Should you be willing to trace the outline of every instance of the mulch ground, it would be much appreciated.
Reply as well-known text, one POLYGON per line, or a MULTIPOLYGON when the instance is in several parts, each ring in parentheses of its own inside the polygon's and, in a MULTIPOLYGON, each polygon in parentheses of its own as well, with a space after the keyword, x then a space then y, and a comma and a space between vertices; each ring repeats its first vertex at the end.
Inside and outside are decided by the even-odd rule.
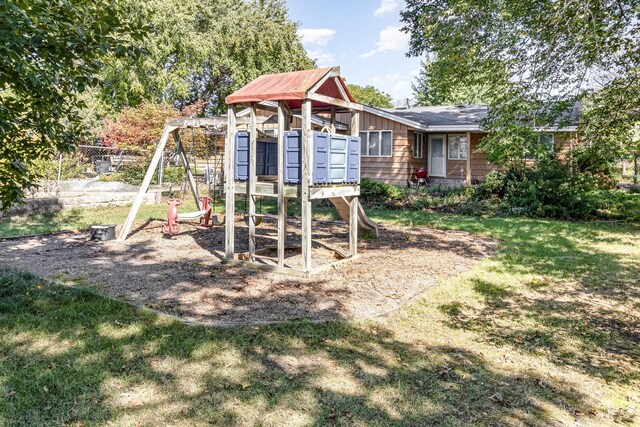
MULTIPOLYGON (((314 321, 372 318, 382 316, 403 306, 432 287, 443 277, 458 274, 491 253, 496 243, 493 239, 461 232, 425 228, 380 226, 380 239, 359 240, 359 258, 308 278, 298 278, 242 267, 223 265, 221 260, 224 249, 224 227, 208 229, 185 225, 179 235, 169 238, 161 234, 162 222, 141 223, 125 243, 109 242, 90 242, 88 233, 76 233, 0 241, 0 264, 28 271, 44 277, 89 285, 101 293, 200 323, 218 325, 261 324, 302 319, 314 321)), ((347 249, 347 229, 343 223, 314 222, 314 238, 347 249)), ((314 267, 333 260, 333 252, 314 244, 313 257, 314 267)), ((243 222, 238 222, 236 229, 236 252, 246 251, 247 229, 243 222)), ((299 243, 298 224, 293 220, 289 225, 288 245, 294 246, 299 243)), ((299 254, 290 250, 286 262, 292 265, 299 265, 299 254)), ((275 228, 267 224, 259 226, 260 233, 275 234, 275 228)), ((257 239, 258 247, 275 244, 265 239, 257 239)))

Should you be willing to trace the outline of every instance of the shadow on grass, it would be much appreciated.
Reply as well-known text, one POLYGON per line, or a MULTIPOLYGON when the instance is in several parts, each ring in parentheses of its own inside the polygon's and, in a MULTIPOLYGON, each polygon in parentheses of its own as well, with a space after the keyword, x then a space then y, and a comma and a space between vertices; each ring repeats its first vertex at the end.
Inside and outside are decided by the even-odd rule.
POLYGON ((548 409, 555 407, 581 414, 597 410, 582 393, 534 374, 514 376, 487 362, 482 356, 454 346, 427 347, 419 342, 409 343, 398 340, 391 331, 380 326, 335 323, 317 324, 301 323, 238 329, 206 329, 170 321, 84 290, 64 288, 41 282, 33 276, 7 272, 0 276, 0 389, 4 397, 0 402, 0 417, 8 425, 58 425, 78 423, 155 424, 204 424, 237 425, 267 424, 346 425, 551 424, 554 420, 548 409))
POLYGON ((440 306, 440 311, 448 316, 447 326, 475 332, 484 340, 502 346, 509 346, 544 357, 559 366, 569 366, 585 374, 621 384, 632 384, 640 380, 640 279, 640 265, 637 251, 639 227, 632 225, 614 225, 587 223, 574 224, 549 221, 515 220, 508 226, 494 227, 489 223, 490 233, 503 239, 502 249, 483 275, 469 279, 481 302, 455 301, 440 306), (506 283, 514 274, 523 278, 534 277, 521 289, 515 290, 506 283), (603 249, 600 244, 618 245, 603 249))

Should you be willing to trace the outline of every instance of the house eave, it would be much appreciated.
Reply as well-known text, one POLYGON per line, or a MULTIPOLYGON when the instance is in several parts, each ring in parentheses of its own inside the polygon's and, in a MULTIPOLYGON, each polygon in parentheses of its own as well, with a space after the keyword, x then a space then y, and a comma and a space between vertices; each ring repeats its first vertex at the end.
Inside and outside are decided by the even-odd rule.
POLYGON ((417 130, 428 132, 428 128, 419 123, 388 112, 365 104, 361 104, 363 107, 364 112, 372 114, 400 123, 417 130))

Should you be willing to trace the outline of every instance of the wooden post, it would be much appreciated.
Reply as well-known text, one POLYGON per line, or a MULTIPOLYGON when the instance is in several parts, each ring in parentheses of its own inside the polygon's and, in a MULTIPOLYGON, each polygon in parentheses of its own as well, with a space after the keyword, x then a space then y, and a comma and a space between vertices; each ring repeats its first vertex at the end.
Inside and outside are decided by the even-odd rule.
POLYGON ((196 204, 198 210, 202 209, 201 208, 201 204, 198 198, 198 194, 195 179, 191 171, 189 162, 185 151, 180 139, 178 130, 173 131, 173 136, 176 143, 178 153, 184 166, 188 184, 191 192, 196 204))
POLYGON ((278 227, 277 256, 278 254, 278 266, 283 268, 284 262, 284 258, 286 246, 286 223, 287 219, 286 204, 286 199, 284 193, 284 176, 285 148, 284 135, 286 118, 284 105, 286 101, 278 101, 278 119, 277 154, 278 158, 277 163, 277 179, 278 227))
POLYGON ((471 132, 467 131, 466 135, 467 141, 467 149, 466 170, 466 181, 467 185, 471 185, 472 181, 471 166, 471 132))
MULTIPOLYGON (((349 219, 349 252, 351 256, 357 255, 358 237, 358 232, 359 200, 358 196, 354 196, 350 201, 349 206, 349 210, 350 214, 349 219)), ((351 136, 355 137, 359 136, 359 119, 360 115, 358 111, 351 110, 351 119, 350 130, 351 136)))
POLYGON ((302 145, 301 196, 301 200, 302 256, 302 269, 306 272, 310 272, 312 268, 311 252, 312 248, 311 218, 312 210, 310 195, 310 191, 312 176, 312 138, 311 115, 311 100, 305 99, 302 104, 302 145))
POLYGON ((256 209, 255 197, 256 191, 256 178, 257 132, 256 103, 250 103, 250 122, 249 129, 250 135, 249 158, 249 167, 247 191, 248 203, 248 213, 249 219, 248 223, 249 241, 249 259, 251 262, 255 262, 255 251, 256 209))
POLYGON ((142 183, 140 188, 137 194, 119 237, 118 241, 122 242, 126 239, 131 229, 138 211, 143 201, 145 195, 148 189, 167 142, 170 134, 178 128, 177 126, 167 126, 163 133, 142 183))
POLYGON ((224 170, 225 188, 226 197, 225 198, 225 258, 229 259, 233 259, 235 250, 234 246, 235 220, 235 193, 234 182, 235 146, 236 124, 236 113, 234 105, 229 105, 227 116, 227 135, 225 145, 224 170))
POLYGON ((158 175, 158 186, 162 187, 163 183, 164 163, 164 150, 163 152, 160 159, 158 175))

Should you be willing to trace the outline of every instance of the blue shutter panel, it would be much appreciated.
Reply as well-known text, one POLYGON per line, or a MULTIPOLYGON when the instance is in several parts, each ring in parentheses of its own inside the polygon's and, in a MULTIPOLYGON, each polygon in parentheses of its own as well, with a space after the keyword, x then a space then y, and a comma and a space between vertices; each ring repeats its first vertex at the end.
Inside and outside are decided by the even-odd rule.
POLYGON ((266 143, 265 163, 265 167, 264 174, 267 175, 277 175, 278 165, 277 147, 277 143, 268 142, 270 143, 266 143))
POLYGON ((236 180, 248 180, 249 164, 249 147, 250 141, 249 132, 242 131, 236 133, 234 146, 235 148, 235 163, 234 168, 236 180))
POLYGON ((329 182, 328 171, 328 162, 330 137, 327 133, 315 132, 313 134, 313 177, 312 182, 315 184, 325 184, 329 182))
POLYGON ((360 138, 350 136, 348 143, 348 158, 347 183, 360 183, 360 138))
POLYGON ((347 179, 347 137, 343 135, 332 135, 330 145, 330 162, 329 181, 332 183, 345 183, 347 179))
POLYGON ((285 174, 284 181, 287 183, 297 184, 301 182, 300 176, 301 174, 301 134, 295 131, 284 132, 285 152, 285 161, 284 170, 285 174))
POLYGON ((266 149, 267 143, 263 141, 257 141, 256 152, 256 176, 265 175, 266 161, 265 163, 266 157, 266 149))

